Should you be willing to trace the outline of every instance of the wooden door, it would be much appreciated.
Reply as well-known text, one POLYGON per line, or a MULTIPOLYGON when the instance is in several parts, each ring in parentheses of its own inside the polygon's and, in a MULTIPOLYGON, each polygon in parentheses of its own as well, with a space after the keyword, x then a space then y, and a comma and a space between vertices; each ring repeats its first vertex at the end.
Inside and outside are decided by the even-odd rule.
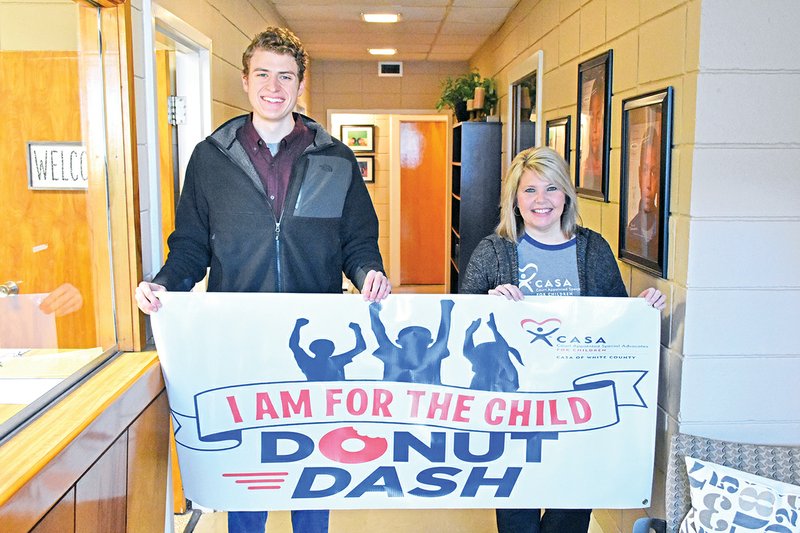
MULTIPOLYGON (((0 194, 4 205, 0 212, 0 283, 16 281, 21 295, 55 294, 50 306, 38 308, 44 312, 41 321, 55 320, 56 345, 49 339, 34 339, 25 346, 4 346, 8 348, 84 348, 97 346, 92 251, 96 239, 108 240, 108 234, 100 231, 95 234, 89 229, 88 190, 29 190, 27 142, 82 142, 80 86, 78 56, 75 51, 0 51, 0 107, 3 111, 4 125, 0 130, 0 194), (37 345, 37 340, 49 345, 37 345)), ((92 184, 90 175, 90 186, 106 187, 104 183, 92 184)))
POLYGON ((400 125, 400 236, 400 285, 443 285, 445 281, 445 225, 447 150, 447 123, 440 121, 425 121, 401 120, 400 125))
POLYGON ((155 54, 156 64, 158 132, 159 142, 159 161, 161 212, 161 234, 163 257, 166 258, 168 251, 167 238, 174 229, 176 188, 175 170, 173 155, 173 143, 174 127, 168 119, 168 97, 175 94, 172 78, 171 55, 170 50, 156 50, 155 54))
MULTIPOLYGON (((176 187, 178 182, 175 172, 175 166, 173 144, 175 128, 168 119, 168 97, 175 94, 175 86, 172 73, 174 64, 173 57, 173 51, 161 49, 155 51, 157 87, 156 91, 157 99, 159 150, 159 169, 160 197, 162 256, 165 260, 169 251, 167 240, 175 226, 175 213, 177 192, 176 187)), ((173 512, 180 515, 186 511, 186 502, 178 460, 176 445, 174 438, 174 432, 170 430, 170 448, 173 498, 173 512)), ((170 420, 170 429, 172 424, 170 420)))

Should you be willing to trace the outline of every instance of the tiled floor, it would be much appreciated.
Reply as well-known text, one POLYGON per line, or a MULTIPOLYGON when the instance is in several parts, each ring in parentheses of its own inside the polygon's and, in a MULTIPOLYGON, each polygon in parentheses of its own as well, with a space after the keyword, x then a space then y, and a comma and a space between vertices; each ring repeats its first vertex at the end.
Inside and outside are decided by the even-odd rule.
MULTIPOLYGON (((493 511, 487 510, 404 510, 398 511, 378 510, 376 511, 337 511, 331 513, 330 533, 425 533, 429 532, 440 533, 496 533, 493 511)), ((225 512, 203 513, 194 530, 194 533, 227 533, 227 517, 225 512)), ((270 516, 265 533, 291 533, 290 512, 273 512, 270 516)), ((191 513, 176 517, 175 533, 183 533, 191 513)), ((593 518, 588 533, 604 533, 593 518)))

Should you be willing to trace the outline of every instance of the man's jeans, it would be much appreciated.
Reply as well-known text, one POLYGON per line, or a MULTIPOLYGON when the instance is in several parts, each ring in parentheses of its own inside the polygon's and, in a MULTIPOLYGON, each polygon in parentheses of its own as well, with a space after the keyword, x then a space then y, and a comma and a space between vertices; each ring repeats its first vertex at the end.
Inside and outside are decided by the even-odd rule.
POLYGON ((540 517, 540 509, 496 509, 497 524, 499 533, 587 533, 590 521, 591 510, 559 509, 549 509, 540 517))
MULTIPOLYGON (((294 533, 328 533, 329 510, 308 510, 306 511, 291 511, 291 519, 294 533)), ((268 512, 266 511, 256 511, 254 512, 228 512, 228 529, 229 533, 264 533, 268 512)))

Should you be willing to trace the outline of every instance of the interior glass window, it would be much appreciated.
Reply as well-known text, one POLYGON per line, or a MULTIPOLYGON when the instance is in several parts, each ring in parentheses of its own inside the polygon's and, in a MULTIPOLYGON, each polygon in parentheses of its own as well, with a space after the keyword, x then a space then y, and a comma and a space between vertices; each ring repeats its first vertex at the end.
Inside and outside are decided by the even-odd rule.
POLYGON ((512 85, 513 108, 512 127, 513 150, 512 157, 523 150, 535 146, 535 134, 537 114, 536 105, 536 72, 534 72, 512 85))
POLYGON ((0 210, 0 404, 0 438, 8 433, 77 380, 100 361, 116 351, 117 333, 115 329, 106 148, 99 8, 78 2, 0 3, 0 17, 10 21, 0 40, 0 103, 4 125, 0 134, 0 191, 4 209, 0 210))

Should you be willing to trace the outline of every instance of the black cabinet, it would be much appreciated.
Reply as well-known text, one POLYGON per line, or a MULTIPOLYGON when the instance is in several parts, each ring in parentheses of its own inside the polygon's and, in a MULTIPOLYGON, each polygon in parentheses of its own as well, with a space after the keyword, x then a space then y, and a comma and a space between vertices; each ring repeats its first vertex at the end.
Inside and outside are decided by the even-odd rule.
POLYGON ((501 179, 501 139, 502 125, 498 122, 463 122, 453 127, 451 216, 450 223, 451 238, 449 291, 457 294, 459 286, 459 273, 465 270, 471 255, 480 240, 494 231, 499 221, 499 199, 501 179))

